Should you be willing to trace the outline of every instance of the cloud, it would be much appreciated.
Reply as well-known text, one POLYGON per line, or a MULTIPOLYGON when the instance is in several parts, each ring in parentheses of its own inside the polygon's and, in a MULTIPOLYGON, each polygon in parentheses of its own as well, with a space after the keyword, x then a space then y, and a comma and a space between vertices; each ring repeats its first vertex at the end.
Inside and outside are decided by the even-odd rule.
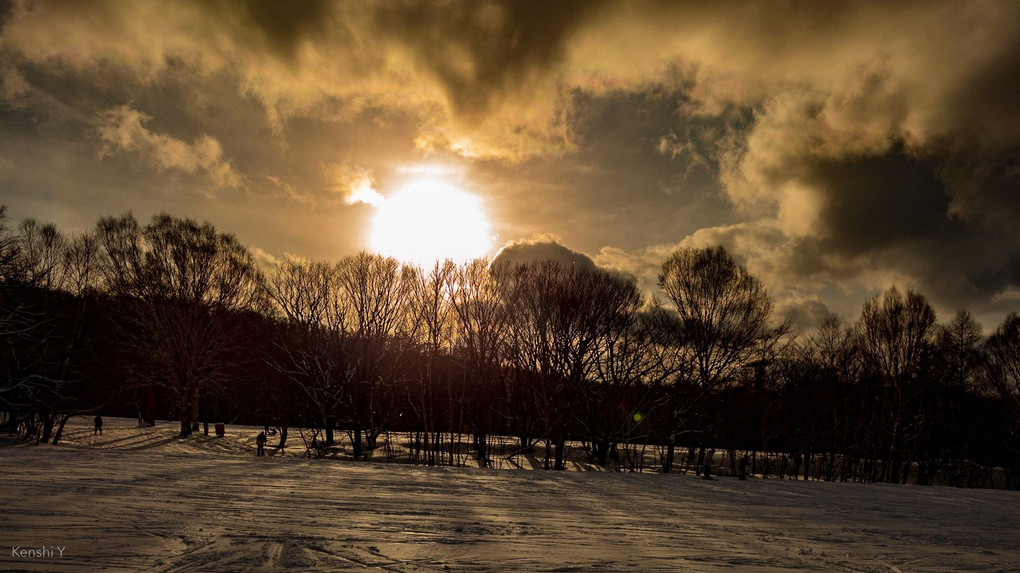
POLYGON ((259 268, 265 271, 269 271, 275 268, 278 262, 278 258, 266 251, 258 247, 249 247, 259 268))
POLYGON ((536 261, 548 260, 557 262, 565 266, 574 266, 595 269, 595 263, 586 255, 568 248, 561 244, 558 236, 551 234, 543 234, 527 239, 509 242, 493 257, 493 265, 504 264, 521 264, 536 261))
POLYGON ((794 300, 790 299, 781 301, 775 308, 775 314, 783 320, 788 320, 794 333, 807 332, 820 325, 825 318, 833 314, 825 303, 815 298, 794 300))
POLYGON ((361 203, 374 206, 378 206, 385 202, 385 198, 373 188, 373 183, 371 172, 365 167, 348 163, 336 163, 326 167, 332 191, 341 195, 346 204, 351 205, 361 203))
POLYGON ((548 72, 563 56, 565 40, 597 3, 572 1, 541 7, 514 3, 432 2, 410 3, 370 2, 351 4, 309 1, 285 6, 262 2, 194 1, 156 7, 150 4, 127 5, 114 1, 93 0, 76 3, 18 3, 4 29, 4 45, 32 62, 64 65, 83 72, 112 63, 134 66, 141 81, 152 81, 173 61, 184 59, 211 73, 239 73, 243 90, 262 101, 268 120, 280 131, 291 117, 322 113, 326 101, 333 117, 350 119, 367 106, 416 109, 430 120, 421 133, 470 155, 533 154, 537 148, 548 149, 561 145, 562 135, 553 125, 555 106, 537 112, 556 88, 555 75, 548 72))
POLYGON ((275 194, 296 202, 309 205, 313 205, 317 203, 316 197, 311 194, 298 191, 295 186, 281 179, 280 177, 272 175, 265 175, 265 179, 271 183, 275 194))
MULTIPOLYGON (((82 124, 99 131, 104 154, 143 159, 148 189, 165 185, 165 171, 195 174, 222 187, 243 186, 251 192, 250 213, 288 202, 288 220, 316 215, 315 237, 281 239, 274 252, 341 252, 321 237, 341 237, 353 249, 368 210, 347 205, 377 203, 402 180, 401 166, 429 157, 463 166, 465 186, 484 198, 504 236, 519 237, 554 228, 561 237, 512 247, 536 254, 567 242, 595 255, 594 262, 633 273, 652 285, 658 264, 676 245, 722 244, 767 283, 781 305, 810 308, 821 300, 842 313, 893 281, 927 292, 943 306, 1008 309, 1020 277, 1015 271, 1020 239, 1020 107, 1015 102, 1020 83, 1020 5, 1007 2, 757 2, 567 1, 541 6, 512 2, 245 2, 198 0, 161 4, 84 0, 77 2, 19 2, 0 10, 0 96, 4 139, 30 144, 5 147, 5 167, 70 156, 82 167, 82 124)), ((92 166, 92 187, 124 185, 111 160, 106 170, 92 166)), ((42 176, 18 170, 20 194, 33 194, 42 176)))
POLYGON ((907 2, 893 4, 793 3, 775 7, 752 2, 731 2, 714 5, 669 2, 569 1, 538 5, 509 2, 365 2, 354 4, 312 1, 283 5, 262 2, 194 1, 161 6, 95 0, 70 3, 18 3, 4 28, 4 44, 33 61, 62 61, 82 69, 110 62, 132 62, 150 77, 176 58, 191 58, 208 70, 231 70, 242 76, 244 89, 259 98, 278 129, 290 116, 316 112, 324 101, 341 102, 332 112, 343 116, 369 105, 419 108, 430 121, 421 127, 424 145, 440 143, 468 155, 520 158, 568 150, 573 143, 563 121, 563 100, 573 87, 636 85, 678 60, 699 68, 698 99, 708 110, 720 102, 752 99, 779 88, 811 86, 838 91, 864 69, 884 74, 889 99, 859 109, 870 120, 880 105, 906 131, 922 140, 956 126, 973 125, 1011 135, 1002 124, 1018 120, 1012 105, 1014 58, 1020 24, 1016 8, 1000 3, 938 4, 907 2), (974 95, 981 95, 990 105, 973 107, 974 95))
POLYGON ((984 285, 973 273, 1005 265, 1020 237, 1012 224, 1020 213, 1020 200, 1013 191, 1019 182, 1015 161, 1007 159, 985 138, 947 131, 940 135, 910 129, 899 89, 890 87, 885 72, 858 75, 858 83, 842 92, 792 91, 773 96, 760 110, 745 139, 732 149, 720 172, 726 194, 746 217, 773 224, 786 238, 786 281, 824 278, 866 288, 895 276, 933 297, 944 309, 966 305, 980 292, 981 306, 1012 280, 1002 275, 984 285))
MULTIPOLYGON (((742 223, 734 225, 701 229, 677 243, 649 245, 633 253, 614 247, 604 247, 594 259, 601 266, 628 272, 640 277, 653 277, 657 275, 663 262, 676 250, 682 248, 699 248, 723 246, 739 264, 748 265, 749 261, 758 261, 765 255, 773 253, 789 239, 776 227, 766 224, 755 224, 742 223)), ((765 270, 749 268, 752 272, 765 270)))
POLYGON ((189 174, 200 172, 220 188, 243 188, 243 180, 224 157, 221 145, 214 137, 204 135, 190 144, 167 135, 151 131, 143 125, 152 118, 126 105, 103 112, 98 130, 99 136, 105 144, 100 155, 110 155, 124 151, 138 154, 145 160, 161 170, 178 170, 189 174))
POLYGON ((20 98, 29 91, 30 87, 22 72, 19 69, 9 62, 0 61, 0 94, 0 102, 13 106, 18 106, 20 98))
POLYGON ((723 246, 735 261, 761 280, 776 303, 777 316, 791 319, 798 330, 805 330, 815 326, 820 319, 831 312, 829 304, 823 302, 823 294, 835 300, 834 310, 849 316, 855 314, 860 301, 894 283, 910 284, 909 276, 873 266, 870 260, 833 260, 824 252, 811 251, 813 258, 800 251, 812 249, 813 244, 786 234, 773 222, 757 222, 700 229, 676 243, 650 245, 634 251, 605 246, 593 259, 599 267, 617 271, 637 277, 639 285, 647 292, 658 293, 658 276, 663 262, 677 249, 723 246))

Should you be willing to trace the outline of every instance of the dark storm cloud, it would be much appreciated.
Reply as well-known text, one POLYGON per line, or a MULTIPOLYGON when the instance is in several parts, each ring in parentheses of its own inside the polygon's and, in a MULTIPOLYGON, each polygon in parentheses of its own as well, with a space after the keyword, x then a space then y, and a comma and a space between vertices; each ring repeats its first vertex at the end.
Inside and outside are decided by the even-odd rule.
POLYGON ((908 241, 958 233, 962 230, 950 220, 948 212, 949 199, 944 185, 931 166, 905 154, 901 148, 894 147, 881 156, 845 157, 820 161, 815 165, 807 183, 820 191, 824 198, 820 216, 825 232, 822 246, 852 256, 865 252, 884 249, 908 241))
MULTIPOLYGON (((1020 35, 1015 34, 1020 27, 1020 14, 1015 10, 1005 10, 1007 2, 993 7, 1001 10, 1001 20, 989 32, 989 55, 986 61, 978 61, 950 91, 948 98, 949 115, 957 122, 956 127, 970 136, 977 136, 998 148, 1015 146, 1020 138, 1020 107, 1017 103, 1017 96, 1020 92, 1020 35)), ((958 57, 967 58, 967 54, 961 53, 958 57)))
POLYGON ((289 117, 322 114, 322 102, 339 102, 337 117, 348 119, 367 106, 413 109, 425 117, 417 143, 423 148, 449 147, 473 156, 525 157, 567 144, 547 100, 555 94, 572 33, 600 12, 602 2, 578 1, 534 4, 514 2, 337 2, 198 1, 164 4, 94 0, 69 3, 18 2, 4 36, 4 45, 34 62, 86 68, 111 62, 135 65, 143 77, 158 77, 167 63, 181 58, 190 59, 204 72, 223 70, 239 76, 241 90, 261 101, 271 124, 279 131, 289 117))
POLYGON ((908 151, 900 141, 893 140, 878 150, 844 150, 820 155, 812 150, 801 150, 782 171, 785 177, 773 183, 778 192, 779 210, 797 214, 786 219, 779 214, 780 227, 789 232, 789 255, 781 282, 795 283, 798 279, 812 277, 847 283, 870 276, 877 281, 911 283, 946 309, 975 305, 984 311, 995 296, 1018 285, 1010 274, 991 270, 1008 265, 1020 248, 1020 237, 1014 224, 1020 211, 1016 161, 994 161, 986 148, 955 149, 949 154, 937 143, 915 145, 908 151), (784 196, 781 190, 792 187, 801 191, 784 196))
POLYGON ((329 0, 290 0, 286 2, 251 0, 221 0, 217 2, 206 2, 207 7, 223 17, 239 11, 242 15, 243 23, 250 25, 259 30, 268 48, 288 59, 294 60, 302 42, 320 39, 329 32, 331 11, 336 3, 329 0))
POLYGON ((527 97, 533 82, 548 70, 562 62, 571 33, 583 24, 588 16, 604 5, 605 1, 571 0, 555 2, 481 2, 465 0, 456 2, 381 3, 372 18, 373 27, 386 39, 404 45, 419 67, 430 70, 440 81, 451 99, 454 111, 473 117, 490 110, 494 100, 513 96, 527 97))
POLYGON ((0 3, 0 179, 7 199, 62 213, 93 203, 133 208, 140 214, 178 207, 203 213, 274 251, 321 258, 360 248, 371 207, 343 204, 354 186, 369 183, 383 195, 401 182, 401 166, 424 160, 443 162, 465 175, 459 183, 485 197, 504 241, 553 231, 559 242, 596 255, 596 261, 654 282, 655 267, 678 245, 722 244, 765 281, 786 313, 806 323, 832 308, 849 316, 866 297, 896 281, 930 294, 942 307, 1017 308, 1020 204, 1020 6, 1009 2, 551 2, 239 2, 224 0, 164 3, 98 1, 0 3))
POLYGON ((975 273, 971 278, 975 285, 987 291, 1000 292, 1007 286, 1015 286, 1020 285, 1020 253, 1011 255, 1003 264, 995 268, 982 271, 975 273))
POLYGON ((978 300, 983 308, 998 294, 1016 285, 1018 276, 1009 271, 1016 259, 1020 237, 1014 225, 1002 225, 1003 220, 1016 221, 1020 200, 1014 166, 996 164, 984 176, 975 169, 962 170, 937 146, 922 147, 909 152, 896 142, 885 153, 815 160, 805 178, 820 201, 818 234, 795 239, 790 260, 791 279, 795 276, 825 276, 844 281, 876 269, 890 269, 947 308, 965 307, 978 300), (966 172, 969 183, 981 186, 980 201, 987 203, 979 210, 963 205, 974 200, 969 191, 947 175, 966 172))

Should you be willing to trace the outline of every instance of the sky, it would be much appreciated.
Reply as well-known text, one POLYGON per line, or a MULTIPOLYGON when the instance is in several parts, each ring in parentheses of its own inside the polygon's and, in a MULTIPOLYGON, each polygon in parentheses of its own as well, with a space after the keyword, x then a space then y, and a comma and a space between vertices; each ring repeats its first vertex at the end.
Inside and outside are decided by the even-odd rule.
POLYGON ((85 232, 101 217, 131 211, 142 221, 161 211, 209 221, 248 244, 265 263, 286 256, 332 261, 367 248, 379 202, 424 174, 475 195, 491 226, 493 255, 501 248, 522 257, 548 254, 633 274, 651 294, 660 264, 678 247, 721 245, 765 283, 780 314, 807 330, 829 311, 854 320, 863 301, 894 284, 925 294, 946 321, 959 309, 971 310, 988 330, 1020 303, 1020 2, 682 2, 630 1, 488 2, 476 1, 250 2, 234 1, 0 1, 0 199, 13 217, 55 222, 65 233, 85 232))

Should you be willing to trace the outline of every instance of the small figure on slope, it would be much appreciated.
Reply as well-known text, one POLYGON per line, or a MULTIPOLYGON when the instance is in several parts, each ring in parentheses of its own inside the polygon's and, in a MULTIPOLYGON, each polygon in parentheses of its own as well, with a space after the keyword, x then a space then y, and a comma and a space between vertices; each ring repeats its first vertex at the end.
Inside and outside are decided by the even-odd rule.
POLYGON ((100 415, 96 415, 94 419, 94 435, 98 434, 102 436, 103 430, 103 420, 100 415))
POLYGON ((264 456, 264 449, 267 439, 266 435, 264 431, 259 433, 256 439, 257 447, 257 456, 264 456))

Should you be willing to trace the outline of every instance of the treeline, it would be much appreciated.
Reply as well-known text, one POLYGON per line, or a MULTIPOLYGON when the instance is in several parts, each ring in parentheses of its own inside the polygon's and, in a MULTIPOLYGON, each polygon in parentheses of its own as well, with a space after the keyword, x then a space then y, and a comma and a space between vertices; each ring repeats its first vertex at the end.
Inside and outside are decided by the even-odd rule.
POLYGON ((545 446, 547 468, 564 469, 568 448, 580 444, 589 462, 620 470, 670 471, 703 465, 714 449, 725 450, 731 467, 746 454, 752 472, 833 480, 986 486, 993 470, 1005 475, 1011 488, 1020 467, 1020 316, 1012 312, 989 338, 965 310, 942 325, 923 295, 894 288, 867 302, 852 324, 830 316, 813 335, 796 336, 773 315, 773 302, 761 283, 720 248, 679 248, 660 267, 661 298, 645 299, 633 278, 594 268, 543 261, 524 264, 443 263, 424 270, 366 252, 331 263, 288 260, 262 271, 247 248, 212 225, 160 214, 143 226, 131 214, 101 219, 90 232, 72 238, 31 219, 13 225, 0 211, 0 427, 23 438, 56 444, 71 415, 98 413, 179 420, 182 438, 210 422, 264 423, 279 428, 282 447, 291 428, 300 428, 311 455, 323 455, 345 433, 352 458, 365 458, 388 431, 408 435, 411 462, 455 465, 471 454, 482 467, 545 446), (644 462, 649 448, 655 453, 651 469, 644 462))

